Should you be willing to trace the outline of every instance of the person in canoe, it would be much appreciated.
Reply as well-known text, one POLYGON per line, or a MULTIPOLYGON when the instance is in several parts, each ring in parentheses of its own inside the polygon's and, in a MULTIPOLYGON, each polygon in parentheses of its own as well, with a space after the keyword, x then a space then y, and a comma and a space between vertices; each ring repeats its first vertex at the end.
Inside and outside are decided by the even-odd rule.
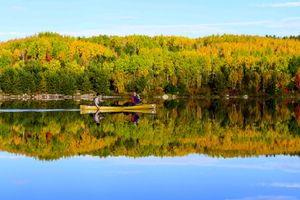
POLYGON ((95 105, 98 109, 99 111, 101 104, 101 102, 103 102, 102 94, 101 96, 99 93, 97 93, 95 98, 93 100, 93 105, 95 105))
POLYGON ((139 94, 138 96, 136 92, 134 92, 132 97, 131 98, 131 102, 133 106, 137 105, 141 100, 140 99, 139 94))
POLYGON ((131 97, 131 101, 130 102, 126 102, 126 103, 122 105, 124 106, 134 106, 138 104, 141 100, 139 96, 135 91, 131 97))

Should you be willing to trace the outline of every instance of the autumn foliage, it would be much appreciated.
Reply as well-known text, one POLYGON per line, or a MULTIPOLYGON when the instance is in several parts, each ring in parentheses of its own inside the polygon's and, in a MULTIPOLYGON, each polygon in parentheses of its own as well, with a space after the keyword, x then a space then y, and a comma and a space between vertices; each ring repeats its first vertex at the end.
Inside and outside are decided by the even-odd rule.
POLYGON ((153 37, 136 35, 123 37, 102 35, 88 38, 79 38, 64 36, 53 33, 41 33, 31 37, 0 43, 0 90, 5 93, 16 94, 28 93, 32 94, 41 93, 56 93, 67 94, 95 92, 124 94, 135 90, 141 93, 164 93, 198 95, 223 94, 280 95, 298 92, 300 85, 300 41, 296 37, 286 38, 278 38, 240 35, 232 35, 212 36, 192 39, 184 37, 166 36, 157 36, 153 37))
MULTIPOLYGON (((232 101, 228 102, 210 100, 206 101, 176 101, 160 102, 156 102, 159 108, 156 115, 139 114, 140 122, 138 126, 131 122, 131 115, 122 113, 116 114, 103 114, 104 118, 98 126, 94 121, 92 116, 86 115, 81 115, 77 112, 33 113, 1 113, 0 118, 0 151, 6 151, 34 157, 41 159, 57 159, 63 157, 78 155, 91 155, 104 157, 109 156, 129 156, 133 157, 150 156, 181 156, 193 153, 204 154, 211 156, 232 157, 239 157, 265 155, 276 155, 280 154, 299 155, 300 141, 300 131, 299 120, 300 106, 291 102, 286 104, 275 100, 241 101, 232 101)), ((7 102, 3 106, 13 106, 7 102)), ((35 105, 27 105, 31 108, 35 105)))

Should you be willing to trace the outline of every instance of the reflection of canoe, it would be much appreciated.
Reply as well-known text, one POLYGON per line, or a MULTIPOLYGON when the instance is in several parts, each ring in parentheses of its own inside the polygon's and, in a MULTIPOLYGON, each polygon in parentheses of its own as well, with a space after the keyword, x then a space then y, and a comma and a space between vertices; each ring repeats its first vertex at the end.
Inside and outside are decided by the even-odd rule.
MULTIPOLYGON (((140 104, 142 105, 130 106, 101 106, 99 110, 101 112, 131 112, 150 113, 154 113, 155 111, 155 104, 140 104)), ((98 111, 97 107, 95 106, 84 105, 80 105, 80 112, 81 114, 88 113, 94 113, 98 111)))

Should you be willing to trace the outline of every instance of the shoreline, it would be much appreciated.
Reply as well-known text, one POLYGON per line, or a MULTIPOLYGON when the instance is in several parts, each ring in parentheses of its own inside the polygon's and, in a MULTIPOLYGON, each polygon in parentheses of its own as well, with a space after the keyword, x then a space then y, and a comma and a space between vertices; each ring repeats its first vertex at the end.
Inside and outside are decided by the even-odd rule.
MULTIPOLYGON (((0 94, 0 100, 47 100, 45 101, 50 100, 91 100, 96 96, 92 94, 79 94, 73 95, 55 94, 40 94, 32 95, 24 94, 18 95, 4 94, 0 94)), ((121 96, 105 96, 106 99, 113 98, 121 98, 121 96)))
MULTIPOLYGON (((187 99, 222 99, 226 100, 235 99, 242 99, 244 100, 255 99, 300 99, 300 96, 296 95, 273 96, 267 95, 231 95, 233 96, 227 95, 211 95, 207 96, 203 95, 181 95, 181 96, 169 94, 163 94, 161 95, 157 95, 153 96, 147 95, 143 95, 144 99, 151 98, 164 100, 187 99)), ((13 100, 26 100, 48 101, 55 100, 73 100, 77 101, 84 100, 93 100, 94 97, 95 99, 95 94, 77 94, 73 95, 55 94, 38 94, 34 95, 24 94, 17 95, 7 94, 0 94, 0 101, 13 100)), ((127 94, 122 94, 124 95, 103 95, 103 99, 117 99, 128 98, 131 96, 127 94)))

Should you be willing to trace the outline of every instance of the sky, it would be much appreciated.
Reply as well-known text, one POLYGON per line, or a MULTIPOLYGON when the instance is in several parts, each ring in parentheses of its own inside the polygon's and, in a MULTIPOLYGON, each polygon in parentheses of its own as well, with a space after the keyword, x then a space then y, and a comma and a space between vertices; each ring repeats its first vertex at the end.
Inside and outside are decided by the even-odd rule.
POLYGON ((154 36, 155 35, 168 35, 185 36, 193 38, 216 34, 223 34, 272 35, 280 36, 295 35, 300 35, 300 0, 253 0, 249 1, 243 0, 0 0, 0 41, 23 37, 46 31, 55 32, 65 35, 80 36, 90 36, 102 34, 123 36, 126 35, 138 34, 154 36))

